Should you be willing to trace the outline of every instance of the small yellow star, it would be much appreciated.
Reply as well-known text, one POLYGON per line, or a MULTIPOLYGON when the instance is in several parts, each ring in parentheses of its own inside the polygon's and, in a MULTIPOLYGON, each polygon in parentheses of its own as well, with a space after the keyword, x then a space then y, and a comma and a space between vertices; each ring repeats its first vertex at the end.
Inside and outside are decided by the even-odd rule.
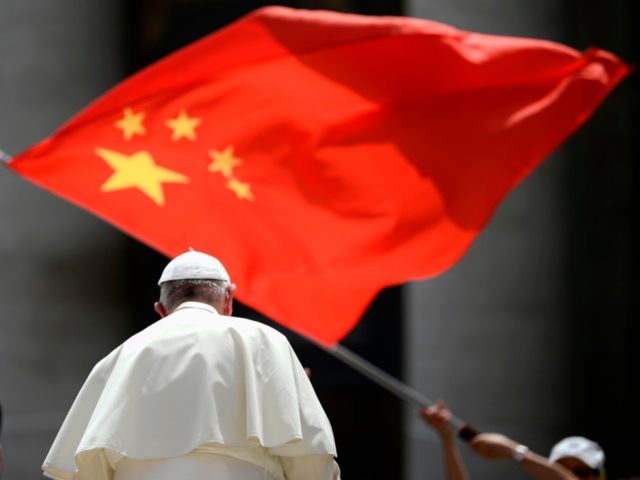
POLYGON ((234 168, 242 164, 242 160, 234 156, 234 150, 232 146, 228 146, 224 151, 210 150, 209 155, 213 160, 211 164, 209 165, 208 170, 212 172, 221 172, 225 177, 229 178, 232 176, 234 168))
POLYGON ((250 201, 254 201, 254 196, 250 188, 250 184, 246 183, 240 181, 235 178, 228 179, 228 181, 226 186, 236 194, 239 199, 246 199, 250 201))
POLYGON ((146 133, 146 130, 142 123, 145 116, 145 112, 134 113, 132 109, 128 107, 124 109, 123 117, 115 123, 115 127, 122 130, 125 140, 129 140, 136 134, 142 135, 146 133))
POLYGON ((180 112, 177 118, 167 120, 166 124, 172 131, 172 141, 176 141, 182 138, 186 138, 193 141, 196 139, 196 135, 195 128, 201 124, 201 119, 197 118, 189 117, 184 109, 180 111, 180 112))
POLYGON ((114 171, 110 178, 101 186, 101 191, 106 192, 129 188, 137 188, 152 199, 158 206, 163 206, 165 202, 162 183, 188 183, 189 178, 183 174, 158 166, 150 154, 146 151, 140 151, 131 155, 127 155, 114 151, 101 148, 96 148, 95 153, 107 163, 114 171))

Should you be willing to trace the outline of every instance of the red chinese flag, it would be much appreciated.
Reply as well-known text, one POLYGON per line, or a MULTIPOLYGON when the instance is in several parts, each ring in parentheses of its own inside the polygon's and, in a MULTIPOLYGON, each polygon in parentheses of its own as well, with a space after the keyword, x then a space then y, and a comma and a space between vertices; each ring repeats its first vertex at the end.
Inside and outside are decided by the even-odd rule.
POLYGON ((372 17, 271 7, 256 12, 157 63, 119 84, 47 139, 14 159, 9 166, 22 176, 92 212, 167 255, 174 256, 191 247, 220 257, 238 286, 239 299, 286 326, 328 345, 338 341, 353 327, 371 300, 383 287, 439 274, 460 258, 503 197, 584 121, 629 70, 617 57, 596 48, 583 53, 548 41, 467 33, 442 24, 410 18, 372 17))

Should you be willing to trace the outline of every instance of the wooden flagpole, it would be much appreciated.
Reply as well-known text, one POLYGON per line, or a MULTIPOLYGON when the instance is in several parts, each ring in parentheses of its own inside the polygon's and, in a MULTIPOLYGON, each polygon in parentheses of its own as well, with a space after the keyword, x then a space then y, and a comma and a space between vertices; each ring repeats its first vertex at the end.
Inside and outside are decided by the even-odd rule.
POLYGON ((4 152, 4 151, 0 149, 0 162, 7 164, 8 163, 11 161, 12 157, 4 152))
MULTIPOLYGON (((433 405, 435 402, 401 381, 390 375, 379 368, 345 347, 339 344, 329 347, 322 344, 312 339, 308 339, 330 355, 348 365, 363 375, 395 395, 402 400, 420 409, 433 405)), ((462 440, 469 441, 479 433, 466 422, 454 415, 450 421, 451 428, 455 431, 462 440)))

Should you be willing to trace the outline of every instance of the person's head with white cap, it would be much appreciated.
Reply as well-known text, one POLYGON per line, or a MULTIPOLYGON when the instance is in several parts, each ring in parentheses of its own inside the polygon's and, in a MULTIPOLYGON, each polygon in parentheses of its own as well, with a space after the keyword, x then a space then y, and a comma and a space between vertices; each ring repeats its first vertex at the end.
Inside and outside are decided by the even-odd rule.
POLYGON ((215 308, 220 314, 231 315, 232 311, 233 296, 236 286, 232 283, 226 270, 220 261, 211 255, 191 250, 179 255, 169 262, 162 273, 158 284, 160 288, 160 299, 153 307, 162 318, 172 313, 181 304, 187 301, 196 301, 208 304, 215 308))
POLYGON ((549 461, 560 464, 580 479, 597 479, 604 480, 606 477, 604 466, 605 457, 603 449, 595 442, 583 437, 573 436, 564 439, 557 443, 552 449, 549 456, 549 461))

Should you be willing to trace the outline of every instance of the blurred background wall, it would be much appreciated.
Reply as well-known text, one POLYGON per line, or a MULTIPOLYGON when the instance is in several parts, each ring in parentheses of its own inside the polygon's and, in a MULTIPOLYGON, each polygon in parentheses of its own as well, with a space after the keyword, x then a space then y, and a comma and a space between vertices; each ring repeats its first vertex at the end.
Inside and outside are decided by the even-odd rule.
MULTIPOLYGON (((456 412, 482 430, 502 431, 544 454, 562 436, 581 433, 605 446, 611 478, 640 474, 636 433, 640 426, 636 391, 640 370, 636 344, 638 338, 638 243, 633 227, 638 219, 638 82, 635 74, 619 87, 590 122, 507 198, 465 258, 442 278, 385 290, 343 344, 432 397, 443 397, 456 412)), ((156 320, 151 307, 156 295, 155 281, 167 260, 86 213, 2 170, 0 176, 0 397, 4 409, 5 479, 38 478, 41 463, 78 389, 94 363, 131 334, 156 320)), ((0 148, 13 155, 42 138, 115 82, 163 55, 222 26, 266 2, 219 0, 56 0, 3 0, 0 4, 0 148)), ((312 380, 333 422, 344 479, 443 479, 438 438, 418 419, 416 412, 292 333, 288 333, 304 364, 313 370, 312 380)), ((606 3, 593 0, 374 0, 311 0, 278 3, 307 8, 325 8, 369 14, 405 14, 439 20, 467 30, 551 39, 582 49, 594 44, 637 62, 639 8, 634 0, 606 3)), ((463 449, 473 478, 524 478, 514 465, 480 461, 463 449)), ((239 315, 262 318, 241 305, 239 315)))

